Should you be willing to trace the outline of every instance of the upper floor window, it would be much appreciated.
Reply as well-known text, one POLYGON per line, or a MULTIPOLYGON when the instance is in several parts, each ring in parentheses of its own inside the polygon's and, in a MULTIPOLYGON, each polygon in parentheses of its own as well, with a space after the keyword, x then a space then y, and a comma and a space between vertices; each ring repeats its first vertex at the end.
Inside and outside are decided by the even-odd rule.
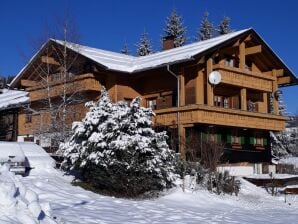
POLYGON ((126 105, 130 105, 132 101, 132 98, 124 98, 124 101, 128 104, 126 105))
POLYGON ((235 67, 235 59, 231 57, 226 57, 225 60, 225 66, 231 67, 235 67))
POLYGON ((241 137, 239 131, 240 130, 235 129, 231 131, 233 132, 232 133, 231 140, 232 148, 237 149, 241 149, 242 145, 241 147, 241 137))
POLYGON ((52 80, 55 81, 60 81, 62 78, 62 74, 60 73, 56 73, 52 74, 52 80))
POLYGON ((157 98, 149 98, 151 99, 147 99, 147 106, 149 109, 149 107, 154 110, 157 109, 157 98))
POLYGON ((25 114, 25 123, 31 123, 32 121, 32 112, 30 111, 26 111, 25 114))

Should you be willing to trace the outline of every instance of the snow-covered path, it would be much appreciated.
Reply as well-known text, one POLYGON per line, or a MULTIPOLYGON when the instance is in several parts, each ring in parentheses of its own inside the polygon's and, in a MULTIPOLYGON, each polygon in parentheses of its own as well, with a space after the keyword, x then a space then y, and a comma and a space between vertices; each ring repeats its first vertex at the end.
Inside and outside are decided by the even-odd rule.
POLYGON ((57 217, 58 223, 163 223, 239 223, 243 224, 248 223, 278 223, 289 224, 298 222, 298 198, 291 197, 292 202, 291 205, 285 204, 282 197, 272 197, 260 189, 244 181, 239 197, 223 196, 213 195, 203 191, 199 191, 196 193, 183 193, 180 189, 176 189, 164 196, 157 199, 140 201, 121 199, 99 195, 71 185, 67 179, 58 171, 54 170, 45 172, 33 174, 24 178, 23 182, 34 191, 38 194, 41 202, 50 202, 53 215, 57 217))

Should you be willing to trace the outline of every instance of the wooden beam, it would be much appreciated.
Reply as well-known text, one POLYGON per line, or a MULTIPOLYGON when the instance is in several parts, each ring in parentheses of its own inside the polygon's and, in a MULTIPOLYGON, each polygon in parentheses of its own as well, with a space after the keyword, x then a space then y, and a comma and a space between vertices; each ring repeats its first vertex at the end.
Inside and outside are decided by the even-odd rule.
POLYGON ((245 110, 246 112, 247 108, 247 90, 246 88, 242 88, 240 91, 241 101, 241 110, 245 110))
POLYGON ((263 92, 263 98, 264 108, 263 106, 264 111, 262 112, 267 113, 268 113, 268 107, 269 109, 268 100, 268 93, 267 92, 263 92))
POLYGON ((242 41, 247 42, 252 40, 252 35, 250 34, 242 41))
POLYGON ((196 104, 204 104, 204 85, 205 87, 204 82, 204 74, 201 70, 197 72, 197 75, 195 83, 196 83, 195 86, 196 92, 195 94, 196 104))
POLYGON ((36 81, 34 81, 26 79, 21 79, 21 85, 25 87, 29 87, 37 85, 39 83, 36 81))
POLYGON ((214 105, 214 95, 212 86, 209 82, 209 78, 208 80, 209 75, 213 70, 213 60, 211 56, 207 61, 207 70, 206 75, 207 75, 206 79, 207 85, 207 105, 212 106, 214 105))
POLYGON ((240 40, 238 40, 231 46, 234 47, 238 47, 240 44, 240 40))
POLYGON ((284 69, 277 69, 276 72, 276 76, 279 77, 283 76, 284 74, 284 69))
POLYGON ((179 75, 180 89, 180 97, 179 95, 180 99, 179 99, 180 101, 180 105, 178 106, 184 106, 185 104, 185 79, 184 74, 184 70, 183 68, 179 75))
POLYGON ((287 84, 291 83, 291 79, 292 80, 290 76, 285 76, 287 77, 281 77, 277 79, 278 81, 277 80, 278 84, 287 84))
POLYGON ((246 65, 245 58, 245 50, 246 52, 245 46, 245 42, 242 42, 239 47, 239 62, 240 60, 239 64, 239 68, 241 69, 245 69, 245 63, 246 65))
POLYGON ((245 49, 245 55, 248 55, 260 53, 262 52, 262 47, 261 45, 257 45, 257 46, 250 47, 245 49))
POLYGON ((59 66, 60 64, 60 63, 56 61, 53 57, 45 56, 41 56, 41 62, 44 63, 48 64, 55 65, 59 66))

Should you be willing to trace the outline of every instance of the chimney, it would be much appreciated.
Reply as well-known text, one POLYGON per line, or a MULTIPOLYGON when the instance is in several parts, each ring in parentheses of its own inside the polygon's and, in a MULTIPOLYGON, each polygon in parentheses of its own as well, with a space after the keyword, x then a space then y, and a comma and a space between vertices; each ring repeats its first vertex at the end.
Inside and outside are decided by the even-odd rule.
POLYGON ((170 35, 163 37, 163 50, 168 50, 174 48, 175 48, 174 41, 174 36, 170 35))

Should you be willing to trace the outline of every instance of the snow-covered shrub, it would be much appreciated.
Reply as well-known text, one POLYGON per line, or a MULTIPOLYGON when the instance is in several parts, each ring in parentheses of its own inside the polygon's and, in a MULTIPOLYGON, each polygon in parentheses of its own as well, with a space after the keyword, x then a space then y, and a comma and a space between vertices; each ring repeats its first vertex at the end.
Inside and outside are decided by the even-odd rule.
POLYGON ((152 123, 151 118, 155 115, 150 108, 145 108, 140 106, 141 98, 135 98, 129 105, 125 102, 112 103, 104 87, 101 91, 100 99, 96 102, 90 102, 85 105, 90 108, 82 122, 73 122, 73 135, 69 141, 60 145, 60 150, 65 158, 61 166, 69 170, 76 170, 80 172, 82 179, 98 189, 113 194, 129 196, 135 196, 151 190, 159 190, 171 187, 175 178, 174 172, 175 168, 175 158, 174 153, 170 150, 166 141, 167 137, 166 132, 156 133, 152 128, 152 123))
MULTIPOLYGON (((241 184, 239 180, 236 180, 234 176, 230 176, 228 171, 223 172, 225 173, 217 172, 216 172, 214 181, 213 185, 214 189, 210 189, 211 191, 215 191, 218 194, 227 193, 232 195, 234 192, 236 196, 237 196, 240 190, 240 184, 241 184)), ((212 186, 210 185, 208 184, 208 186, 212 186)))
POLYGON ((207 174, 208 173, 206 169, 204 169, 202 165, 198 162, 192 162, 181 159, 180 158, 177 162, 176 169, 176 173, 181 177, 179 178, 183 179, 188 175, 196 175, 196 180, 197 184, 202 184, 207 174))

